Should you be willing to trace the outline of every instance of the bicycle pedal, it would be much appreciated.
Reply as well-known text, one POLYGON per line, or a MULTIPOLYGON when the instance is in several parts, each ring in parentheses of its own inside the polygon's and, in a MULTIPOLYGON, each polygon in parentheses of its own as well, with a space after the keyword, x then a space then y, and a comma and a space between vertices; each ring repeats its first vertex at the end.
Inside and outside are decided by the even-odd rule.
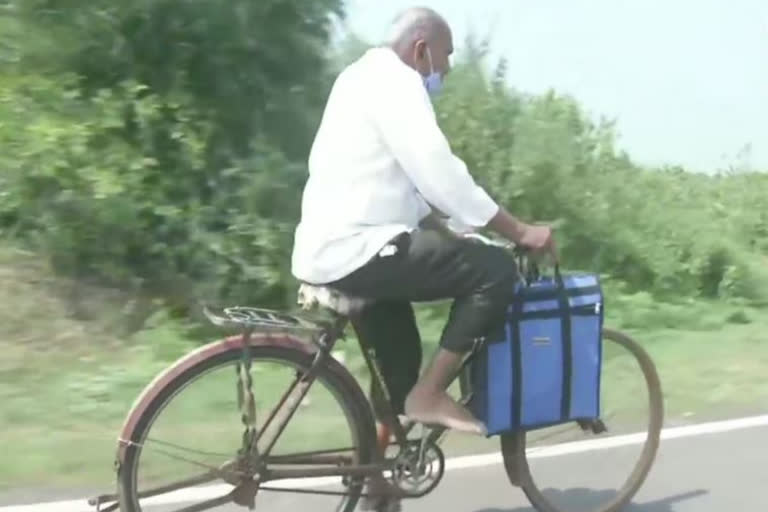
POLYGON ((414 420, 404 415, 398 415, 398 419, 402 427, 407 430, 420 426, 426 429, 433 430, 446 428, 442 425, 437 423, 425 423, 414 420))

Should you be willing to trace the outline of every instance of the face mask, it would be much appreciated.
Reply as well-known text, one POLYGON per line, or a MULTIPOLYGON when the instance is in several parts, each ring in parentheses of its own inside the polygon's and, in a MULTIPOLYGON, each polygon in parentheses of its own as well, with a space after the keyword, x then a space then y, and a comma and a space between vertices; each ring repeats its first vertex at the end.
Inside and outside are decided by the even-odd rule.
POLYGON ((427 47, 427 55, 430 67, 430 72, 428 76, 423 78, 425 88, 426 88, 428 93, 432 96, 436 95, 441 91, 442 87, 442 77, 440 73, 434 71, 431 55, 429 47, 427 47))

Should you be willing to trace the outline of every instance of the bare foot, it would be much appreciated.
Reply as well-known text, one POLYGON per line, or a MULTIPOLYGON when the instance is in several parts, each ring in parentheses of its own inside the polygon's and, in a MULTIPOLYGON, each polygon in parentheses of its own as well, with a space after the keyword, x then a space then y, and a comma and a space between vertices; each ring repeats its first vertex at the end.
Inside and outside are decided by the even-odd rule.
POLYGON ((452 399, 446 392, 429 393, 415 387, 407 398, 405 404, 405 414, 409 419, 425 424, 437 424, 458 431, 481 435, 487 435, 487 428, 465 408, 452 399))

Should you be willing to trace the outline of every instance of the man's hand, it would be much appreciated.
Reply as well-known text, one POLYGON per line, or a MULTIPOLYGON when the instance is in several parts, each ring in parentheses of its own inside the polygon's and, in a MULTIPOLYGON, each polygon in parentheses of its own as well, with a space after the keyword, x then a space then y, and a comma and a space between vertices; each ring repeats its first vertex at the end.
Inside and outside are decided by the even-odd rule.
POLYGON ((556 263, 558 259, 555 243, 552 235, 553 231, 551 227, 546 225, 536 225, 523 223, 508 213, 504 208, 500 208, 498 213, 490 222, 487 226, 512 242, 516 244, 532 251, 536 254, 549 254, 556 263))
POLYGON ((548 254, 552 257, 554 262, 558 262, 558 257, 555 242, 553 236, 553 231, 551 227, 546 225, 525 225, 522 238, 517 242, 522 246, 533 251, 534 253, 544 255, 548 254))

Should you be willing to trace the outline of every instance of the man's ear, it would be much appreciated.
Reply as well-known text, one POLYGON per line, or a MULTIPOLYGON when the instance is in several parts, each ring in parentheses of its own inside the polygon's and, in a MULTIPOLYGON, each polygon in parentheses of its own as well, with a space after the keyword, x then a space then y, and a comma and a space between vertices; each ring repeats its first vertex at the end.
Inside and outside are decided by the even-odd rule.
POLYGON ((423 40, 417 40, 414 46, 414 57, 417 61, 422 60, 426 58, 426 42, 423 40))

